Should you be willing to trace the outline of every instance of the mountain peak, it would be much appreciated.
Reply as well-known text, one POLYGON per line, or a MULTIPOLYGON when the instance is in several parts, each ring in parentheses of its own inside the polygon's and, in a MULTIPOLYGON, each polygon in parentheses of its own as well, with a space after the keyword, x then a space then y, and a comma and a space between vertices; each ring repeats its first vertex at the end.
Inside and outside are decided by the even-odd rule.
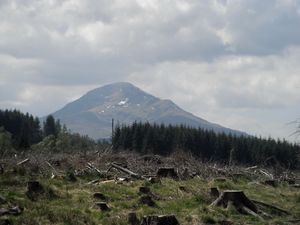
POLYGON ((236 131, 211 123, 183 110, 170 100, 163 100, 147 93, 130 83, 126 82, 118 82, 110 84, 91 90, 80 98, 72 102, 53 114, 55 118, 60 119, 62 123, 66 124, 71 131, 87 135, 95 139, 104 138, 109 138, 111 135, 111 119, 113 118, 121 124, 129 124, 135 121, 170 124, 184 124, 193 127, 200 127, 204 129, 213 130, 217 132, 221 132, 239 134, 243 133, 236 131))

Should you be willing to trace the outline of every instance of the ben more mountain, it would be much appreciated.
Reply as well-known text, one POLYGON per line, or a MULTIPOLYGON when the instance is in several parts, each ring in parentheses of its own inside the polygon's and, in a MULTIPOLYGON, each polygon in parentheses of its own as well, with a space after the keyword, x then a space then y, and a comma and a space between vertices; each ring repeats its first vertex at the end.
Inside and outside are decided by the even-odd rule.
POLYGON ((246 135, 246 133, 221 126, 217 124, 209 122, 182 109, 170 100, 161 99, 150 94, 127 82, 119 82, 100 87, 90 91, 78 99, 69 103, 61 109, 51 114, 65 125, 73 132, 79 133, 83 135, 87 135, 94 139, 102 139, 111 137, 112 117, 118 124, 130 124, 135 121, 140 122, 148 122, 150 123, 178 125, 182 124, 187 126, 201 128, 218 132, 230 133, 234 135, 246 135))

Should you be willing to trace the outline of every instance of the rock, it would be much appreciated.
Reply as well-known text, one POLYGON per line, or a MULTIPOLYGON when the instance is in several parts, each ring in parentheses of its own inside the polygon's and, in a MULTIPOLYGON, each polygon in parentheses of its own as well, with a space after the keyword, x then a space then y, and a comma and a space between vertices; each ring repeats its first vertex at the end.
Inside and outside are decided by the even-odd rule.
POLYGON ((151 206, 149 207, 154 207, 156 205, 151 196, 145 195, 147 196, 142 196, 139 200, 140 203, 146 205, 151 206))
POLYGON ((163 215, 159 216, 144 216, 142 221, 141 225, 179 225, 179 223, 175 216, 173 215, 163 215))
POLYGON ((94 198, 102 200, 107 200, 106 196, 104 194, 100 193, 94 193, 93 196, 94 198))
POLYGON ((139 221, 135 212, 130 212, 128 215, 128 223, 131 225, 139 225, 140 223, 140 221, 139 221))
POLYGON ((110 207, 108 207, 107 203, 103 202, 96 202, 95 205, 100 208, 101 211, 109 211, 110 209, 110 207))
POLYGON ((220 194, 218 188, 214 187, 211 187, 210 190, 210 194, 211 196, 216 198, 219 197, 220 194))
POLYGON ((159 168, 157 172, 157 176, 160 177, 166 177, 171 178, 176 180, 178 179, 178 175, 174 168, 172 167, 166 167, 162 168, 159 168))
POLYGON ((143 186, 139 188, 139 192, 144 194, 148 194, 151 193, 150 190, 150 188, 148 187, 143 186))

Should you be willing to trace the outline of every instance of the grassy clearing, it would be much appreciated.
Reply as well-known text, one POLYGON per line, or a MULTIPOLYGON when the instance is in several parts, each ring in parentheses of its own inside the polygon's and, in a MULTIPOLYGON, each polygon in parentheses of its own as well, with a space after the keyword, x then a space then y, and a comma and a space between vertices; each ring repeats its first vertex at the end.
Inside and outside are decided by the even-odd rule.
POLYGON ((92 185, 87 185, 87 180, 78 178, 76 182, 71 181, 59 178, 55 179, 50 179, 46 177, 33 177, 10 173, 0 175, 0 194, 9 201, 0 207, 18 205, 24 208, 24 212, 19 216, 7 216, 1 218, 9 218, 15 225, 36 225, 40 224, 73 225, 89 224, 118 225, 127 224, 127 214, 130 212, 136 212, 139 218, 145 215, 154 214, 175 214, 181 224, 185 225, 189 224, 222 224, 222 221, 231 221, 235 224, 297 224, 288 221, 294 220, 300 218, 300 196, 299 189, 293 188, 284 183, 280 184, 276 188, 259 184, 243 178, 235 179, 226 178, 226 181, 214 180, 206 180, 198 177, 184 181, 176 181, 169 179, 163 179, 161 184, 152 184, 146 181, 137 181, 118 183, 111 183, 92 185), (238 189, 243 190, 248 197, 268 203, 285 209, 292 213, 290 216, 286 216, 278 215, 270 210, 266 211, 273 217, 269 218, 260 219, 253 216, 243 215, 237 212, 234 207, 229 207, 225 209, 209 206, 214 199, 209 195, 209 187, 217 187, 221 190, 232 189, 238 189), (46 190, 36 201, 30 201, 26 195, 26 182, 33 178, 39 180, 46 190), (148 186, 155 197, 156 207, 149 207, 139 203, 139 198, 143 195, 138 192, 140 186, 148 186), (101 192, 108 198, 108 204, 112 210, 108 212, 102 212, 94 205, 97 200, 92 197, 94 192, 101 192))

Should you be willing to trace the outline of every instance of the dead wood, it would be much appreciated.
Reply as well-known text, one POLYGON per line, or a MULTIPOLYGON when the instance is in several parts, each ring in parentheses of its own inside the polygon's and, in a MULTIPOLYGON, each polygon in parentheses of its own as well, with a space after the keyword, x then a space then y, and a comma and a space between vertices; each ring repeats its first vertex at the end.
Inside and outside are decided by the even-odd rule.
POLYGON ((280 208, 273 205, 268 204, 260 201, 254 200, 252 199, 251 201, 256 204, 258 204, 262 206, 267 207, 271 209, 281 213, 281 214, 285 214, 287 215, 291 214, 289 212, 285 210, 280 208))
POLYGON ((139 225, 140 223, 140 221, 139 221, 135 212, 130 212, 128 215, 128 223, 131 225, 139 225))
POLYGON ((3 174, 4 172, 4 168, 2 164, 0 164, 0 174, 3 174))
POLYGON ((101 211, 110 211, 110 207, 106 204, 108 203, 102 202, 96 202, 95 205, 100 208, 101 211))
POLYGON ((157 177, 167 177, 177 180, 179 178, 177 173, 173 167, 162 167, 164 168, 159 168, 157 171, 157 177))
POLYGON ((104 201, 108 199, 107 198, 103 193, 94 193, 93 196, 94 198, 99 199, 104 201))
POLYGON ((222 206, 225 208, 227 207, 229 202, 232 202, 234 206, 238 209, 245 207, 249 209, 255 213, 258 213, 258 210, 255 204, 248 198, 246 196, 243 191, 237 190, 226 190, 210 205, 215 206, 222 206))
POLYGON ((130 170, 118 165, 114 163, 111 163, 111 167, 112 167, 120 171, 130 175, 130 176, 134 178, 141 179, 142 177, 138 174, 131 171, 130 170))
POLYGON ((179 223, 175 216, 173 215, 163 215, 159 216, 144 216, 142 221, 141 225, 179 225, 179 223))
POLYGON ((143 196, 141 196, 139 200, 140 203, 146 205, 150 206, 151 207, 157 206, 156 205, 156 204, 153 200, 151 196, 147 195, 143 196))
POLYGON ((88 162, 87 164, 89 165, 87 166, 88 168, 93 170, 97 172, 100 176, 103 176, 104 173, 102 172, 91 163, 88 162))
POLYGON ((220 194, 218 188, 216 187, 211 187, 210 190, 210 195, 215 198, 218 198, 220 194))
POLYGON ((22 165, 30 161, 30 160, 31 159, 27 158, 26 159, 21 161, 16 164, 18 166, 22 165))

